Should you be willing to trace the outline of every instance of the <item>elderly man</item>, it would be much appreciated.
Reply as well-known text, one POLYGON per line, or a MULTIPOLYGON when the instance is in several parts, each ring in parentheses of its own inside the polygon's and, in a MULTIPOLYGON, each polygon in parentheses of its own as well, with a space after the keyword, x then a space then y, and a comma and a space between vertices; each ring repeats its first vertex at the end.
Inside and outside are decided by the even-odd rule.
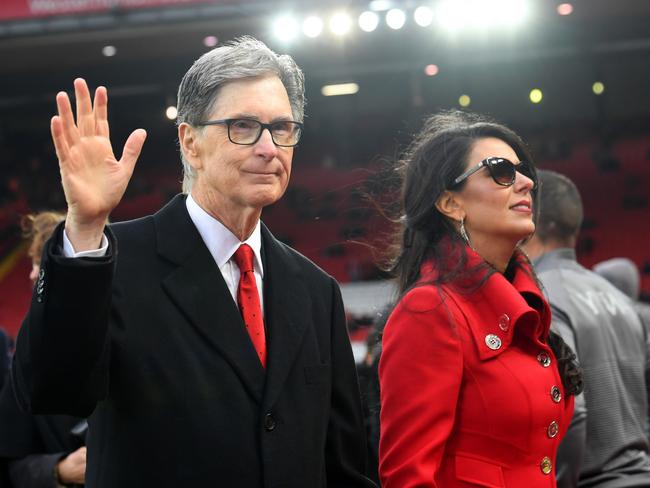
POLYGON ((58 113, 51 125, 68 207, 66 223, 46 245, 30 311, 19 335, 12 379, 23 406, 34 411, 89 416, 87 487, 101 487, 351 487, 374 486, 365 476, 365 440, 358 388, 339 289, 334 280, 301 255, 276 240, 260 221, 261 210, 283 196, 289 180, 294 146, 300 141, 304 102, 303 75, 290 57, 277 55, 257 40, 244 38, 206 53, 185 74, 178 92, 178 133, 185 173, 184 192, 155 214, 135 221, 105 226, 106 219, 123 195, 147 133, 139 128, 127 139, 120 161, 115 158, 109 139, 106 88, 98 87, 92 104, 85 81, 75 79, 76 123, 66 93, 57 94, 58 113))
POLYGON ((582 204, 577 188, 567 177, 551 171, 540 171, 540 212, 536 233, 525 248, 535 263, 535 270, 547 293, 553 314, 553 326, 575 350, 584 372, 584 408, 577 404, 573 423, 558 452, 558 487, 642 488, 650 486, 650 448, 647 435, 648 415, 648 387, 646 376, 650 362, 650 340, 630 300, 602 277, 578 264, 574 249, 583 218, 582 204))

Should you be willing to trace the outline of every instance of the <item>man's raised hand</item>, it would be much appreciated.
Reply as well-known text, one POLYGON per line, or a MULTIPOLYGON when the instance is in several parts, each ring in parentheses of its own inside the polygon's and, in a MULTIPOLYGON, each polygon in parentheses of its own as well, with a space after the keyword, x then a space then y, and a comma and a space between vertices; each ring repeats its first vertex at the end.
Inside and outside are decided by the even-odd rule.
POLYGON ((66 233, 76 252, 98 248, 107 218, 120 201, 125 191, 132 174, 146 137, 146 132, 142 129, 135 129, 126 140, 120 161, 116 159, 109 137, 109 127, 107 115, 108 95, 105 87, 98 87, 95 92, 94 102, 91 102, 89 89, 84 79, 79 78, 74 81, 76 104, 76 124, 69 97, 65 92, 59 92, 56 97, 58 112, 51 120, 51 132, 60 168, 62 183, 68 207, 66 222, 66 233))

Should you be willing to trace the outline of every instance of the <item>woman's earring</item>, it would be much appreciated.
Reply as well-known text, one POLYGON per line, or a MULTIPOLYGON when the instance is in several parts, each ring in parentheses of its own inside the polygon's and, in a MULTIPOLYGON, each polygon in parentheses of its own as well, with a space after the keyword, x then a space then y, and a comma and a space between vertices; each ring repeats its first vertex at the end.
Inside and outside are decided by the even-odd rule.
POLYGON ((470 240, 465 227, 464 222, 465 218, 463 216, 460 221, 460 229, 459 231, 462 238, 466 243, 468 246, 472 247, 470 240))

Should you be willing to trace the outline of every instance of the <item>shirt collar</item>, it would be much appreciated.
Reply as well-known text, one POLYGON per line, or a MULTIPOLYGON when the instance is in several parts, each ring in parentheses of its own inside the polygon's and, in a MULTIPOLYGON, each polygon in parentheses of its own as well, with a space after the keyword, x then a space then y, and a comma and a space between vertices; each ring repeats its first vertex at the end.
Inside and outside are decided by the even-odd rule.
POLYGON ((253 249, 254 255, 254 266, 263 278, 264 272, 261 256, 261 234, 260 221, 258 220, 254 230, 250 236, 246 240, 242 242, 227 228, 223 224, 208 213, 188 194, 186 201, 186 206, 190 217, 216 263, 220 269, 229 261, 241 244, 246 243, 253 249))

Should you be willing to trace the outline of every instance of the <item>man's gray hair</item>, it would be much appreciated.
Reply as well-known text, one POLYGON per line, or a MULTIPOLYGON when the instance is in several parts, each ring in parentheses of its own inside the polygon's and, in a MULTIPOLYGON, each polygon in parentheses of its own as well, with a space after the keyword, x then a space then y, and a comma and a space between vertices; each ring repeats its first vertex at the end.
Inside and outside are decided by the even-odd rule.
MULTIPOLYGON (((194 126, 205 120, 213 112, 218 96, 220 87, 229 82, 272 74, 277 75, 286 89, 292 110, 292 115, 296 121, 303 122, 305 101, 304 90, 304 75, 293 59, 288 55, 278 55, 262 42, 250 36, 244 36, 207 52, 197 59, 183 77, 179 86, 177 101, 177 125, 184 122, 194 126)), ((184 170, 183 193, 189 193, 197 174, 180 151, 184 170)))

